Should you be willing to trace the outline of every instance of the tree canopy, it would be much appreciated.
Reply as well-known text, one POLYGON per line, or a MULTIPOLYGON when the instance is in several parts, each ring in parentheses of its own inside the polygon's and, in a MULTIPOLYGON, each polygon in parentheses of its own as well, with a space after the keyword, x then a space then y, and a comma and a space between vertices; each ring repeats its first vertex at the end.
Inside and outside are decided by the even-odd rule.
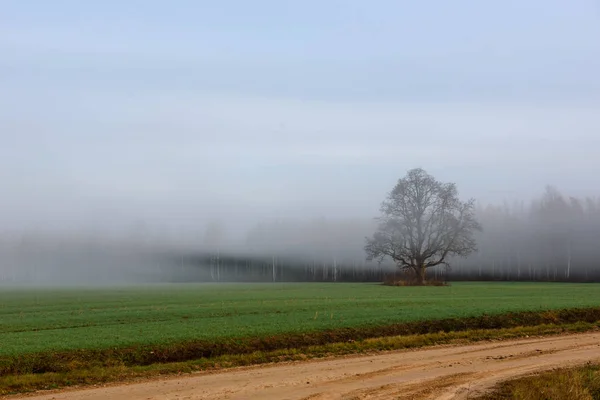
POLYGON ((382 261, 388 256, 403 270, 413 271, 419 283, 425 283, 426 269, 439 265, 449 266, 448 259, 452 256, 465 257, 477 250, 474 233, 482 229, 475 217, 475 203, 473 199, 464 202, 459 199, 455 183, 441 183, 421 168, 417 168, 409 171, 405 177, 400 179, 381 206, 378 229, 374 235, 366 240, 365 250, 368 259, 382 261))

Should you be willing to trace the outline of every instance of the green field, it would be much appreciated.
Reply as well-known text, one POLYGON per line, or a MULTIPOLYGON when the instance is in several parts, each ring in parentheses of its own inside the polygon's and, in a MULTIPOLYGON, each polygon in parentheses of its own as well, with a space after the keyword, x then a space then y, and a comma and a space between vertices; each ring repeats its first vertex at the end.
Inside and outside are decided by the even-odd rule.
POLYGON ((316 331, 331 328, 384 325, 399 322, 504 313, 510 311, 529 311, 600 306, 600 284, 500 283, 455 283, 448 287, 389 287, 376 284, 339 284, 181 284, 114 288, 56 289, 0 287, 0 355, 11 356, 42 351, 124 347, 136 344, 157 344, 195 339, 214 340, 233 337, 266 336, 287 333, 316 331))

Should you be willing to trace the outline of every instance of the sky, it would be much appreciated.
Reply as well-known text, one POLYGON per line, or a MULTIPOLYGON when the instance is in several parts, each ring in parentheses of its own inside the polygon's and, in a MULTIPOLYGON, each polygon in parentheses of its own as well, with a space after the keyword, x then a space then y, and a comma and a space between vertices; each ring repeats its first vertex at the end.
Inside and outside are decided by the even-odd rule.
POLYGON ((234 230, 266 218, 369 217, 377 215, 379 202, 408 169, 422 167, 442 181, 457 182, 461 195, 485 202, 533 198, 550 183, 572 196, 600 195, 596 182, 600 166, 600 2, 593 0, 466 1, 335 0, 275 1, 260 0, 154 1, 0 0, 0 230, 128 227, 142 223, 173 230, 193 230, 210 220, 222 219, 234 230))

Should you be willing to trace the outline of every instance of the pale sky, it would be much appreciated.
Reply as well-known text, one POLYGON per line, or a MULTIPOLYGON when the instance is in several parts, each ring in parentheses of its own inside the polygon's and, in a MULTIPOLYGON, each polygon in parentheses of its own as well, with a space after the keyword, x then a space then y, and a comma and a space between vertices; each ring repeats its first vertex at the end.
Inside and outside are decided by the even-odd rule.
POLYGON ((269 217, 374 217, 384 196, 409 168, 422 167, 441 180, 457 182, 461 194, 487 202, 518 199, 530 200, 549 183, 574 196, 600 196, 600 3, 593 0, 465 1, 334 0, 274 1, 152 1, 0 0, 0 229, 129 225, 134 221, 192 228, 211 218, 248 223, 269 217))

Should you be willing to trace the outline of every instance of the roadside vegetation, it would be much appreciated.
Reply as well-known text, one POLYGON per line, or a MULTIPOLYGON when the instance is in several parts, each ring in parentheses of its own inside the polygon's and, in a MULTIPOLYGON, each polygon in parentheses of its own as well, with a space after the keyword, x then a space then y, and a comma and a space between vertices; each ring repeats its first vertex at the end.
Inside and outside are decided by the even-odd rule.
POLYGON ((600 365, 590 364, 582 367, 570 369, 561 369, 522 378, 502 383, 491 392, 475 400, 593 400, 600 399, 600 365))

